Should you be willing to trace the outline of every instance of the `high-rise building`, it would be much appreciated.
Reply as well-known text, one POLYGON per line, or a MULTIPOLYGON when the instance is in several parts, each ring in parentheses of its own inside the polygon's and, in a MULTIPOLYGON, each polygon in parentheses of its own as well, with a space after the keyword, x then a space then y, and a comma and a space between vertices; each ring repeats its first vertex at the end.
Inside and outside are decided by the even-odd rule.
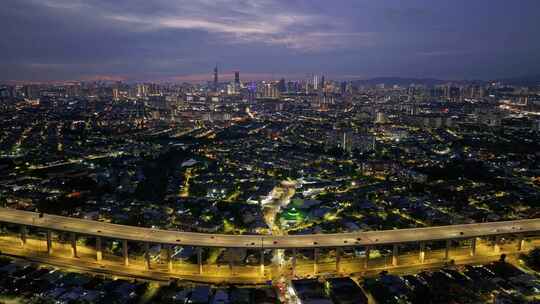
POLYGON ((270 98, 274 99, 279 98, 280 94, 280 93, 277 87, 274 83, 266 82, 264 82, 260 88, 259 95, 260 96, 264 98, 270 98))
POLYGON ((353 82, 348 82, 346 85, 346 93, 351 94, 353 93, 354 89, 352 83, 353 82))
POLYGON ((278 90, 282 93, 286 92, 287 90, 287 86, 285 82, 285 79, 283 78, 281 78, 278 84, 278 90))
POLYGON ((345 82, 341 82, 340 85, 340 92, 341 94, 345 94, 346 92, 347 86, 347 82, 343 81, 345 82))
POLYGON ((231 84, 227 84, 227 94, 229 95, 233 95, 237 93, 236 84, 237 83, 229 83, 231 84))
POLYGON ((240 76, 239 71, 235 71, 235 72, 234 88, 233 89, 235 94, 239 93, 241 88, 240 80, 240 76))
POLYGON ((347 131, 345 131, 344 133, 343 131, 341 142, 341 148, 346 152, 351 152, 353 148, 352 145, 353 144, 352 139, 352 133, 347 131))
POLYGON ((112 91, 112 96, 114 101, 118 101, 119 99, 119 89, 117 88, 113 88, 112 91))
POLYGON ((257 85, 255 82, 250 82, 247 87, 248 99, 251 103, 252 102, 255 100, 257 93, 258 90, 257 85))
POLYGON ((67 85, 65 89, 66 95, 69 97, 76 97, 81 95, 81 88, 80 84, 69 84, 71 85, 67 85))
POLYGON ((147 96, 148 92, 148 86, 144 84, 138 84, 137 87, 137 97, 142 98, 147 96))
POLYGON ((294 82, 290 81, 287 84, 286 89, 289 93, 293 92, 295 93, 299 91, 300 90, 298 82, 294 82))
POLYGON ((8 98, 13 97, 11 88, 9 87, 1 87, 0 90, 0 99, 3 98, 8 98))
POLYGON ((214 69, 214 88, 213 88, 216 93, 218 90, 218 68, 217 63, 214 69))
POLYGON ((319 86, 319 77, 318 75, 314 75, 313 78, 313 88, 314 90, 318 90, 319 86))
POLYGON ((40 96, 40 90, 39 86, 35 85, 28 85, 24 87, 24 96, 29 99, 38 99, 40 96))
POLYGON ((375 123, 380 124, 388 123, 387 122, 386 116, 384 112, 377 112, 376 114, 376 118, 375 123))

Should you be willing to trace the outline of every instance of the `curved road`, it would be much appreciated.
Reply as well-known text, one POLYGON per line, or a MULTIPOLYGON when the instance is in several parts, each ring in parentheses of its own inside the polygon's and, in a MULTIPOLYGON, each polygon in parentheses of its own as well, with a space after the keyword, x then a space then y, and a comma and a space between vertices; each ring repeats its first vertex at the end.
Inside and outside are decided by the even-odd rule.
POLYGON ((0 222, 31 226, 58 231, 71 232, 83 235, 94 236, 123 240, 164 244, 185 245, 201 247, 281 249, 296 248, 310 248, 385 245, 412 242, 463 239, 477 237, 518 234, 531 234, 540 232, 540 219, 535 219, 499 222, 444 226, 423 228, 332 234, 295 235, 283 236, 257 235, 234 235, 210 234, 172 231, 120 225, 82 219, 52 215, 45 215, 40 218, 38 213, 5 208, 0 208, 0 222))

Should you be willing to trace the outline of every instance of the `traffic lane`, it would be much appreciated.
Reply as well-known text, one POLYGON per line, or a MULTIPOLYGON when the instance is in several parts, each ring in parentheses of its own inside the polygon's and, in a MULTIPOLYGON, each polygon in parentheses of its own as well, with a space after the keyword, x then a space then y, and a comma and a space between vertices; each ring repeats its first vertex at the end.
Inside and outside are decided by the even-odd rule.
POLYGON ((80 234, 132 241, 208 247, 255 248, 275 249, 362 246, 368 246, 453 239, 463 239, 482 236, 505 235, 540 231, 540 219, 445 226, 379 231, 360 232, 356 233, 279 236, 255 235, 229 235, 171 231, 113 224, 83 219, 65 217, 53 215, 45 215, 41 216, 37 213, 4 208, 0 208, 0 221, 32 226, 61 231, 72 232, 80 234))
POLYGON ((241 236, 199 233, 172 231, 130 226, 119 225, 83 219, 65 217, 53 215, 45 215, 41 218, 38 213, 15 210, 0 210, 0 221, 43 228, 58 231, 72 232, 83 235, 96 236, 114 239, 125 239, 129 241, 176 244, 179 245, 187 245, 207 247, 231 247, 262 248, 262 236, 252 235, 247 235, 241 236))

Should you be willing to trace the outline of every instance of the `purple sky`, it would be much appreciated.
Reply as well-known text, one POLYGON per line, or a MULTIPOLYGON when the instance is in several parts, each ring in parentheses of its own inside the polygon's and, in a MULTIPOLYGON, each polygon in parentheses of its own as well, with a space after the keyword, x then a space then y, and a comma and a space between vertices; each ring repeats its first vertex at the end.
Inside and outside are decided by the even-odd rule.
POLYGON ((382 76, 431 77, 450 79, 488 79, 540 74, 540 0, 350 0, 221 0, 2 0, 0 12, 0 80, 29 80, 36 81, 109 78, 137 81, 144 80, 210 80, 213 67, 217 61, 224 72, 239 70, 243 79, 272 78, 305 79, 309 74, 322 73, 333 79, 352 79, 382 76))

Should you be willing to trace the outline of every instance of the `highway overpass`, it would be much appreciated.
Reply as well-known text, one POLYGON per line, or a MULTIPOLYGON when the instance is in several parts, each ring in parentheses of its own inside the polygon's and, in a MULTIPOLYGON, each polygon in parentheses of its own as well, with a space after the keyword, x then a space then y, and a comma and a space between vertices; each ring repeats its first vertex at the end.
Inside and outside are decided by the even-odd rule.
MULTIPOLYGON (((99 262, 102 258, 101 242, 104 238, 117 240, 122 242, 124 262, 128 267, 128 242, 136 242, 144 244, 146 265, 150 269, 150 261, 148 249, 152 244, 162 244, 167 250, 167 257, 171 255, 170 248, 174 246, 192 246, 198 248, 198 260, 200 272, 202 273, 201 248, 240 248, 260 250, 263 256, 265 250, 288 249, 293 251, 293 270, 296 264, 296 250, 314 249, 314 263, 316 268, 319 250, 327 248, 336 250, 336 263, 339 270, 340 253, 343 248, 358 247, 365 247, 367 253, 366 266, 369 258, 369 250, 381 246, 393 246, 392 265, 398 265, 398 246, 405 244, 415 243, 419 244, 419 261, 423 262, 425 254, 425 244, 434 241, 446 241, 446 250, 445 259, 447 259, 452 241, 461 240, 471 240, 471 255, 475 255, 477 238, 495 238, 494 250, 497 250, 497 243, 500 237, 508 236, 519 240, 517 246, 521 249, 523 238, 529 235, 537 235, 540 231, 540 219, 533 219, 433 227, 423 228, 332 234, 295 235, 285 236, 257 235, 236 235, 210 234, 164 230, 120 225, 96 221, 31 212, 5 208, 0 208, 0 223, 4 223, 21 226, 20 235, 23 246, 26 240, 28 227, 38 228, 47 232, 47 252, 52 253, 52 234, 60 232, 72 234, 73 255, 77 256, 77 237, 82 236, 96 238, 96 258, 99 262)), ((261 262, 261 272, 264 273, 264 266, 261 262)))
POLYGON ((536 219, 444 226, 421 228, 334 234, 291 235, 287 236, 255 235, 232 235, 183 232, 120 225, 83 219, 51 215, 46 214, 41 217, 38 213, 4 208, 0 208, 0 222, 9 223, 24 226, 30 226, 64 232, 71 232, 82 235, 141 242, 177 245, 187 245, 199 247, 286 249, 299 248, 305 249, 310 248, 365 246, 387 245, 401 243, 444 240, 464 239, 468 238, 534 233, 540 232, 540 219, 536 219))

